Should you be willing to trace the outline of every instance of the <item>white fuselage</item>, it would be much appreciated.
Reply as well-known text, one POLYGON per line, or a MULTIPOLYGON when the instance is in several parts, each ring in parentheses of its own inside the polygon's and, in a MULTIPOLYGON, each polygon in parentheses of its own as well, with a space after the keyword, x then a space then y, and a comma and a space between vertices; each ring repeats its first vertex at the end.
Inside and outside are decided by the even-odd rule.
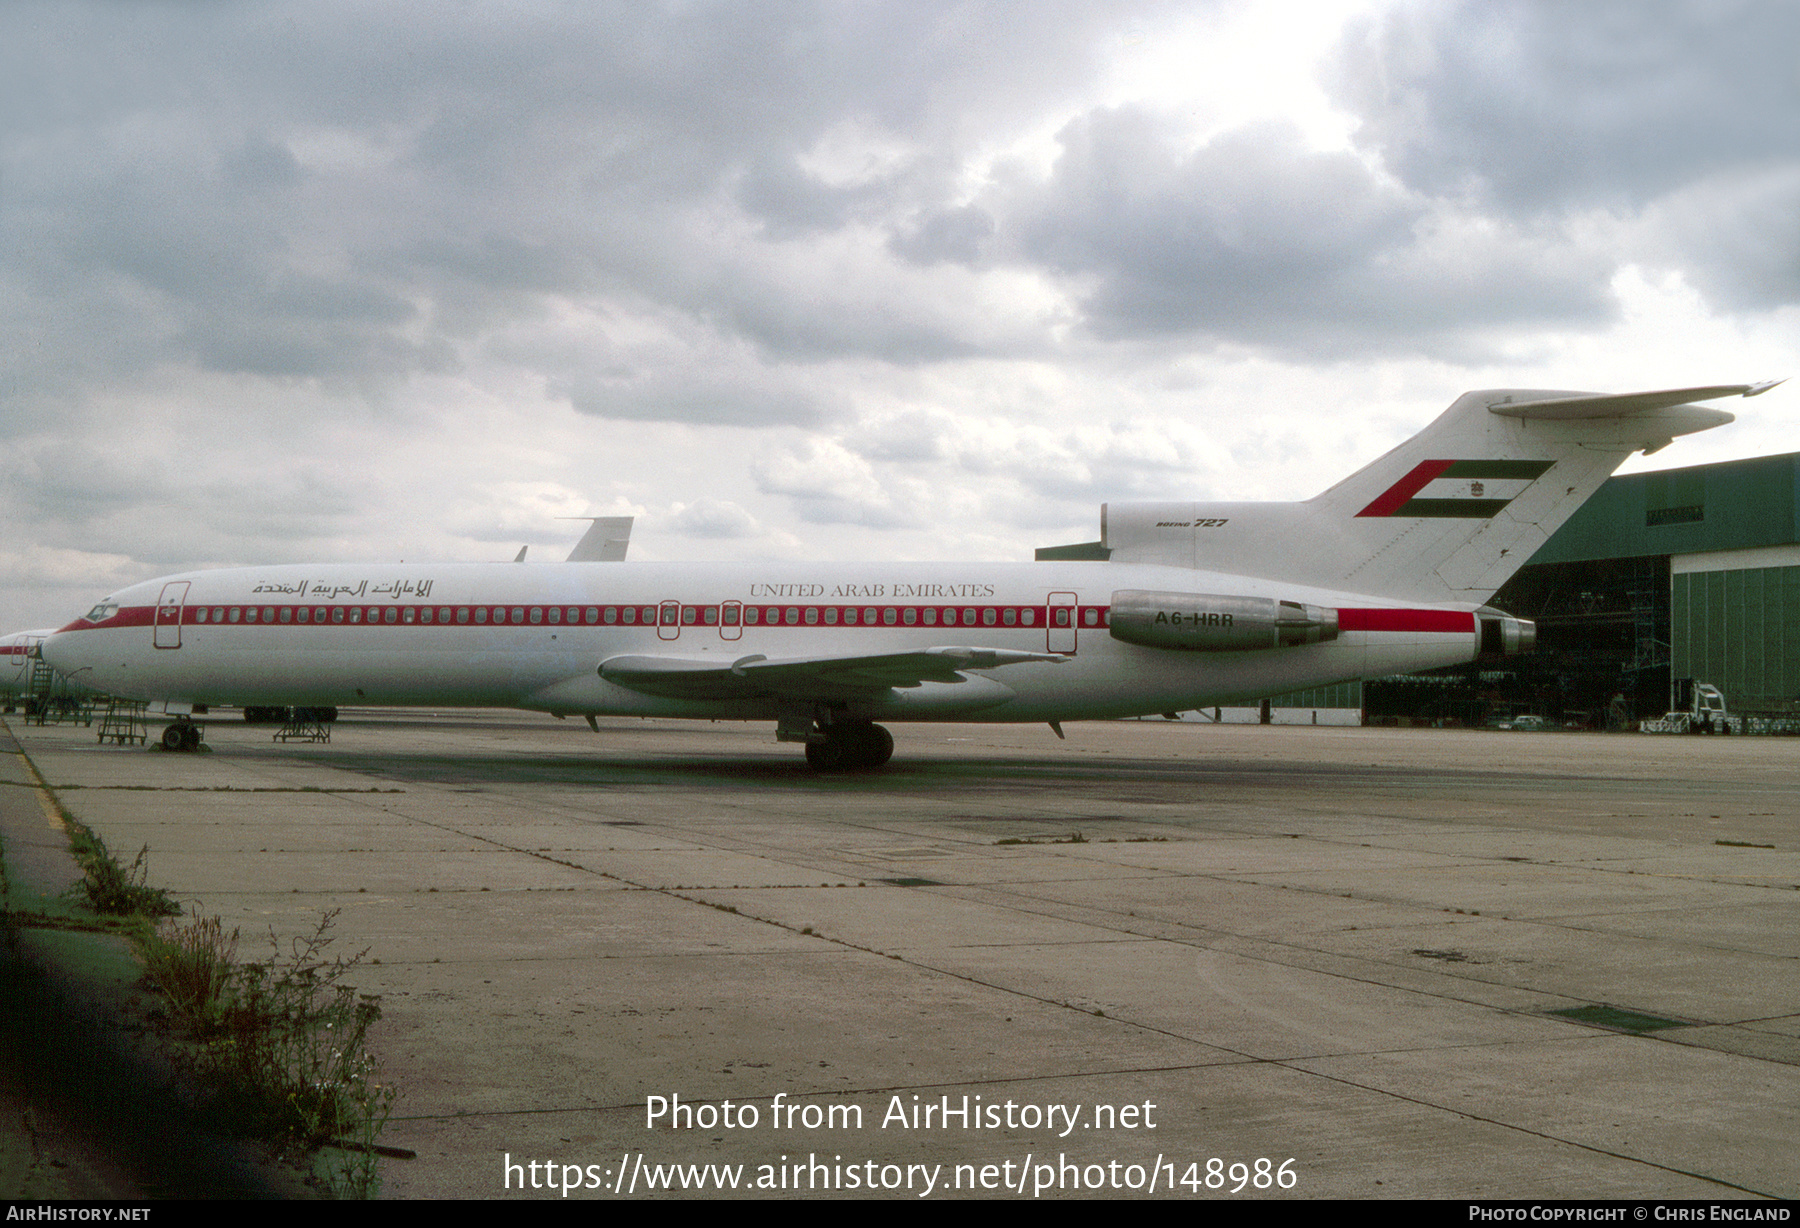
POLYGON ((32 655, 34 648, 53 632, 49 630, 32 630, 0 636, 0 699, 9 700, 28 693, 32 677, 32 655))
POLYGON ((1470 605, 1430 607, 1187 568, 1092 563, 374 565, 277 566, 185 573, 122 590, 45 642, 43 657, 72 680, 105 693, 178 705, 361 705, 500 706, 573 714, 775 719, 792 704, 770 698, 673 698, 634 691, 600 676, 600 663, 621 656, 675 657, 724 666, 755 655, 774 660, 889 654, 953 645, 1066 656, 965 672, 965 680, 898 687, 855 704, 865 719, 1035 721, 1125 716, 1232 703, 1348 680, 1472 661, 1480 647, 1479 623, 1470 605), (1124 589, 1266 597, 1339 609, 1344 630, 1331 642, 1241 651, 1182 651, 1120 642, 1107 630, 1111 594, 1124 589))

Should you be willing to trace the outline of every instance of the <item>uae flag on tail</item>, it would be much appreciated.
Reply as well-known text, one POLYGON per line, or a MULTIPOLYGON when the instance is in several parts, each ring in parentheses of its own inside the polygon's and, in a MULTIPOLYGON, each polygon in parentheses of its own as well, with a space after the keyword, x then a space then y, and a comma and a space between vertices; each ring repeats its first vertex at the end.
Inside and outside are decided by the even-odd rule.
POLYGON ((1552 466, 1552 461, 1486 459, 1482 460, 1429 460, 1421 463, 1357 514, 1361 517, 1487 518, 1495 515, 1552 466))

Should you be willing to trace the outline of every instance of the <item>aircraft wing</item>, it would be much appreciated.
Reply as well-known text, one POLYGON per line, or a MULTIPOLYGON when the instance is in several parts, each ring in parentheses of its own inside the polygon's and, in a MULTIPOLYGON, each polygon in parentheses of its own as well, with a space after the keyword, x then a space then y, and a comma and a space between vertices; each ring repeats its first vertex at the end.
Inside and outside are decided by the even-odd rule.
POLYGON ((1056 654, 964 646, 947 646, 884 654, 828 655, 771 660, 762 654, 753 654, 725 664, 715 659, 643 655, 618 656, 605 660, 599 668, 600 677, 629 689, 660 697, 690 699, 742 699, 746 698, 821 699, 877 698, 891 689, 916 687, 929 682, 954 684, 968 681, 962 670, 983 670, 1027 662, 1064 662, 1069 658, 1056 654))

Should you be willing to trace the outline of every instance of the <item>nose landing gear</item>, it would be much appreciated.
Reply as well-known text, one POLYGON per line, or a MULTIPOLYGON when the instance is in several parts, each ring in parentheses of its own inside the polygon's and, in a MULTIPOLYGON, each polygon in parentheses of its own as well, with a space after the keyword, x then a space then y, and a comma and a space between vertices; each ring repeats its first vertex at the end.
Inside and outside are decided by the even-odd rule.
POLYGON ((869 722, 833 722, 823 727, 824 740, 807 742, 806 755, 808 763, 814 770, 825 772, 872 769, 882 766, 891 758, 894 748, 893 736, 883 727, 869 722))

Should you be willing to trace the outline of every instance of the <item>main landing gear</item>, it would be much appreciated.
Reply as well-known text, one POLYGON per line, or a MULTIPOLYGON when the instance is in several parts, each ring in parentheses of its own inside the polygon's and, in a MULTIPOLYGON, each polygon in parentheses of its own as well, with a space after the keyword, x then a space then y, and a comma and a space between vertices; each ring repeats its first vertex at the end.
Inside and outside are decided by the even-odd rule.
POLYGON ((891 734, 883 727, 872 723, 850 721, 825 724, 820 731, 824 735, 821 740, 808 740, 806 747, 806 759, 814 770, 825 772, 877 768, 887 763, 893 754, 894 742, 891 734))
POLYGON ((193 752, 200 749, 202 738, 202 730, 199 725, 186 721, 179 721, 165 727, 160 736, 160 742, 163 749, 170 752, 193 752))

